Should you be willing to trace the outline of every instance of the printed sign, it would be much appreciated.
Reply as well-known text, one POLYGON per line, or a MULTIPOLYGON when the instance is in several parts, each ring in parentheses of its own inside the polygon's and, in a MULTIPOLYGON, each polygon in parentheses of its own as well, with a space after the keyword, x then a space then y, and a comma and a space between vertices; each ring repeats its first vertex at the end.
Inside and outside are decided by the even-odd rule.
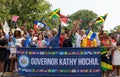
POLYGON ((18 71, 19 75, 28 76, 81 76, 92 77, 96 76, 97 77, 101 77, 101 73, 100 58, 100 48, 55 48, 51 49, 47 48, 18 48, 17 54, 18 58, 18 71))

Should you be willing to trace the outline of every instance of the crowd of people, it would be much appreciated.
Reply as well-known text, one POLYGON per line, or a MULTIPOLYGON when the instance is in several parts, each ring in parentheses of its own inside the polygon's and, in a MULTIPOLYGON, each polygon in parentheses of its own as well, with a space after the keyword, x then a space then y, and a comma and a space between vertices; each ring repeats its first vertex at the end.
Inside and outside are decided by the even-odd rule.
MULTIPOLYGON (((39 28, 37 31, 32 30, 34 29, 27 30, 25 26, 21 27, 22 28, 10 29, 10 30, 8 34, 5 34, 5 33, 2 28, 0 30, 0 73, 2 76, 3 72, 9 71, 10 72, 18 71, 17 70, 17 68, 16 47, 33 47, 44 48, 48 48, 61 47, 59 48, 66 47, 75 47, 73 48, 80 47, 98 47, 102 46, 106 47, 107 51, 106 55, 105 56, 101 56, 101 60, 104 60, 105 58, 106 57, 109 62, 113 65, 113 69, 108 69, 107 71, 103 72, 103 76, 106 72, 112 73, 110 72, 116 72, 117 75, 120 75, 120 60, 119 62, 120 54, 120 47, 119 49, 120 43, 120 39, 119 34, 108 33, 107 31, 103 30, 103 26, 101 26, 101 30, 99 31, 98 32, 96 36, 93 40, 91 40, 87 37, 86 32, 85 30, 80 28, 79 25, 80 24, 76 21, 74 21, 73 24, 73 28, 70 30, 69 28, 65 28, 63 33, 62 31, 61 33, 61 25, 62 24, 58 25, 58 30, 55 28, 54 28, 51 30, 45 29, 47 30, 42 31, 41 32, 39 28)), ((89 25, 90 30, 91 28, 91 26, 95 23, 90 22, 89 25)), ((4 26, 1 23, 1 27, 4 26)))

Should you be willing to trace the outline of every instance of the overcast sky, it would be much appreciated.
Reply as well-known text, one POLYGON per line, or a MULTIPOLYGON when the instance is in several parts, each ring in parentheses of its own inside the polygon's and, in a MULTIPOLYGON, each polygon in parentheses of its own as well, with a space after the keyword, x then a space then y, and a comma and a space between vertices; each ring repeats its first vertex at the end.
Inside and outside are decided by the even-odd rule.
POLYGON ((120 25, 120 0, 46 0, 49 1, 52 5, 51 10, 53 10, 57 8, 60 8, 61 14, 68 15, 69 15, 79 10, 84 9, 91 10, 100 16, 106 14, 104 13, 108 13, 108 16, 105 22, 104 27, 105 30, 109 30, 114 28, 115 26, 120 25))

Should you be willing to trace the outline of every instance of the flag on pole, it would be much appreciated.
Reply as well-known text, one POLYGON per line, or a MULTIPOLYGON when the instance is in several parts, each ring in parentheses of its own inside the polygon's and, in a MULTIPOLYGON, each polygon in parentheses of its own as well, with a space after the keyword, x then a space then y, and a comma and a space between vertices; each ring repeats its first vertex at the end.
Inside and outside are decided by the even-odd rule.
POLYGON ((42 28, 46 26, 45 24, 37 20, 35 20, 34 24, 34 28, 35 32, 38 28, 42 28))
POLYGON ((100 25, 104 23, 108 14, 107 13, 103 16, 99 16, 96 20, 96 24, 100 25))
POLYGON ((96 36, 96 32, 95 34, 92 30, 88 29, 86 33, 88 39, 89 38, 91 40, 93 40, 96 36))
POLYGON ((41 22, 45 24, 46 26, 44 27, 48 30, 50 30, 50 27, 47 26, 46 19, 44 18, 42 18, 41 22))
POLYGON ((35 31, 40 28, 44 28, 49 29, 49 27, 45 24, 44 23, 37 20, 35 20, 34 25, 34 29, 35 31))
POLYGON ((68 17, 64 15, 60 14, 61 25, 66 26, 68 25, 68 17))
POLYGON ((18 20, 19 16, 13 16, 12 19, 12 21, 16 22, 18 20))
POLYGON ((55 9, 50 15, 51 20, 53 18, 59 18, 60 16, 60 9, 55 9))
POLYGON ((10 28, 8 25, 8 24, 6 20, 3 26, 3 30, 7 36, 8 32, 9 34, 10 28))

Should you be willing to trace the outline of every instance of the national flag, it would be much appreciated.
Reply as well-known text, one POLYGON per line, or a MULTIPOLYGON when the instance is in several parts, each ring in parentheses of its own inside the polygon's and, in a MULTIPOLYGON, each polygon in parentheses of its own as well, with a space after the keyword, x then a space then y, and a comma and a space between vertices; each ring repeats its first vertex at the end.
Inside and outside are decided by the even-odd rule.
POLYGON ((64 15, 60 14, 61 25, 66 26, 68 25, 68 17, 64 15))
POLYGON ((41 22, 42 20, 42 24, 43 22, 46 26, 44 27, 48 30, 50 30, 50 26, 49 28, 46 24, 46 19, 44 18, 42 18, 41 22))
POLYGON ((109 55, 109 57, 107 57, 107 52, 109 52, 108 48, 104 47, 101 47, 101 51, 100 49, 101 53, 101 66, 103 71, 112 70, 113 69, 112 62, 112 55, 109 55))
POLYGON ((92 30, 88 29, 86 33, 88 39, 89 38, 91 40, 93 40, 96 36, 96 32, 95 34, 92 30))
POLYGON ((38 27, 42 28, 46 26, 47 25, 37 20, 35 20, 34 24, 34 28, 40 28, 38 27))
POLYGON ((35 32, 38 28, 44 28, 49 29, 49 27, 45 24, 44 23, 37 20, 35 20, 34 24, 34 28, 35 32))
POLYGON ((50 14, 50 18, 59 18, 60 16, 60 9, 56 9, 50 14))
POLYGON ((7 36, 8 32, 9 34, 10 28, 8 25, 8 24, 6 20, 3 26, 3 30, 7 36))
POLYGON ((104 23, 108 14, 103 15, 105 16, 99 16, 96 20, 96 24, 100 25, 104 23))
POLYGON ((12 19, 12 21, 16 22, 18 20, 19 16, 13 16, 12 19))
POLYGON ((60 14, 60 18, 67 18, 69 17, 62 14, 60 14))

